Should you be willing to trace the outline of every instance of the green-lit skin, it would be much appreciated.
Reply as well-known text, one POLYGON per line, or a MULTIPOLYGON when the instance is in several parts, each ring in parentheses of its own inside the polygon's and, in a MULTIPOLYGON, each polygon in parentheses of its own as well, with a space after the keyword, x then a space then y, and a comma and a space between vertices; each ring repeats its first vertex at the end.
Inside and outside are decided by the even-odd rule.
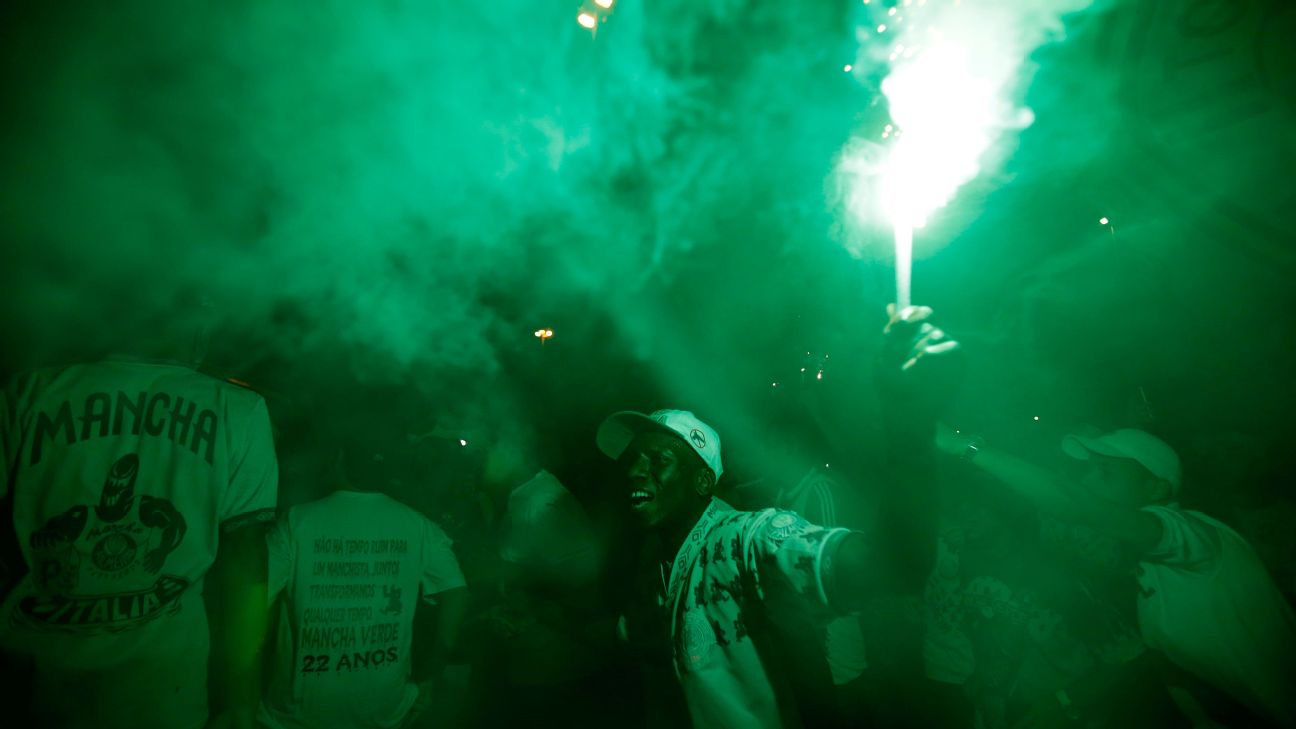
POLYGON ((648 529, 664 529, 675 531, 689 528, 709 499, 709 495, 699 494, 694 481, 698 467, 689 460, 698 458, 681 439, 661 433, 647 432, 637 435, 618 461, 626 467, 626 498, 632 492, 641 490, 651 494, 651 500, 634 510, 635 516, 648 529))

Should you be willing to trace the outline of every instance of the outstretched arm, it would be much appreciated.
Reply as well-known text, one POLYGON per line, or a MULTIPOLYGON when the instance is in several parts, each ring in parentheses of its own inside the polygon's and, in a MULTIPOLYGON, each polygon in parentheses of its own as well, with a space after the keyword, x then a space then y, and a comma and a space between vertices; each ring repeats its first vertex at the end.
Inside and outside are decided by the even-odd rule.
POLYGON ((956 433, 943 424, 937 432, 936 443, 944 452, 962 457, 1032 503, 1040 510, 1063 520, 1085 524, 1130 546, 1140 553, 1150 550, 1160 541, 1162 534, 1161 522, 1154 516, 1137 508, 1100 499, 1083 488, 1048 470, 1008 453, 986 446, 977 438, 956 433))

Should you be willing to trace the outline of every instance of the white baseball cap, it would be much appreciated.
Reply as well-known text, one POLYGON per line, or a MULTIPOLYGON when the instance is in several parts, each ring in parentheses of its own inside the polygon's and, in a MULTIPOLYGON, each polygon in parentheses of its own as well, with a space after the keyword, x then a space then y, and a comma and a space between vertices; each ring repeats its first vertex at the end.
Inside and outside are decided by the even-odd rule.
POLYGON ((678 437, 690 445, 713 472, 718 480, 723 471, 720 439, 715 430, 701 421, 690 411, 663 409, 647 415, 633 411, 617 412, 605 419, 598 429, 596 439, 599 449, 606 455, 614 459, 619 458, 637 434, 645 431, 660 432, 678 437))
POLYGON ((1062 448, 1069 456, 1081 460, 1088 460, 1091 453, 1117 458, 1131 459, 1137 462, 1154 475, 1170 483, 1176 495, 1181 487, 1181 466, 1179 458, 1173 449, 1162 440, 1142 430, 1122 429, 1113 432, 1093 437, 1074 434, 1066 436, 1062 442, 1062 448))

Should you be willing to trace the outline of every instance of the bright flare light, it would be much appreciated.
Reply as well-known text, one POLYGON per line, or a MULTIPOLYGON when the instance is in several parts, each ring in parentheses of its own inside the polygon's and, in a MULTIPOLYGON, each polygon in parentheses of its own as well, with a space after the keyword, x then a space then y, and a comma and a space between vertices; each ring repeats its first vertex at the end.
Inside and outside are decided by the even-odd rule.
POLYGON ((594 29, 597 22, 595 16, 587 12, 583 12, 578 15, 577 21, 580 25, 587 29, 594 29))
MULTIPOLYGON (((847 145, 838 169, 847 179, 847 205, 860 222, 889 224, 895 237, 897 304, 908 305, 913 232, 954 197, 960 187, 977 176, 985 165, 1001 161, 1002 150, 991 150, 1001 138, 1029 126, 1034 116, 1018 101, 1035 70, 1031 55, 1040 45, 1061 36, 1063 15, 1086 8, 1093 0, 1016 0, 1010 3, 962 4, 955 0, 929 3, 919 0, 902 16, 894 6, 873 16, 872 22, 889 21, 891 45, 876 36, 865 41, 855 67, 866 77, 880 64, 885 72, 881 89, 887 100, 892 123, 881 133, 882 145, 864 139, 878 140, 877 130, 868 131, 847 145)), ((879 34, 888 30, 886 23, 860 28, 875 28, 879 34)))
POLYGON ((459 443, 462 447, 466 447, 468 443, 465 439, 461 439, 460 438, 459 443))
POLYGON ((996 105, 998 88, 972 71, 973 63, 965 49, 945 42, 895 66, 881 87, 888 98, 893 122, 905 134, 896 136, 882 171, 881 190, 883 209, 893 226, 896 262, 897 304, 902 308, 909 305, 913 231, 934 211, 944 206, 961 185, 978 174, 980 156, 989 148, 999 123, 996 105))
POLYGON ((595 4, 604 9, 610 9, 614 3, 614 0, 595 0, 595 4))

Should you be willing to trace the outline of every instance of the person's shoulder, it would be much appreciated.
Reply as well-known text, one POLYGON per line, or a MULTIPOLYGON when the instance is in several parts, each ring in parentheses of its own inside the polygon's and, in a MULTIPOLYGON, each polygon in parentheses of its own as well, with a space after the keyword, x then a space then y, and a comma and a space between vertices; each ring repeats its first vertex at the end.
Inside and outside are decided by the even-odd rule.
POLYGON ((1223 524, 1201 512, 1185 509, 1176 504, 1155 504, 1141 507, 1140 511, 1150 514, 1164 523, 1179 524, 1201 529, 1215 529, 1221 527, 1227 528, 1223 524))
POLYGON ((1161 533, 1157 543, 1148 550, 1145 556, 1155 558, 1181 553, 1194 553, 1199 557, 1203 554, 1217 554, 1221 551, 1225 538, 1237 535, 1230 527, 1204 513, 1183 509, 1177 504, 1158 504, 1141 507, 1140 512, 1153 516, 1160 523, 1161 533))
POLYGON ((221 398, 229 402, 235 409, 250 410, 264 406, 265 398, 251 384, 230 376, 225 378, 177 365, 175 369, 175 377, 181 381, 197 388, 210 388, 221 398))
POLYGON ((93 369, 94 364, 76 363, 66 363, 43 366, 20 371, 12 375, 5 385, 6 394, 15 399, 36 394, 53 383, 75 377, 93 369))
POLYGON ((782 536, 814 527, 814 525, 794 511, 780 508, 766 508, 754 511, 735 512, 732 521, 726 523, 751 535, 764 535, 773 534, 782 536))

